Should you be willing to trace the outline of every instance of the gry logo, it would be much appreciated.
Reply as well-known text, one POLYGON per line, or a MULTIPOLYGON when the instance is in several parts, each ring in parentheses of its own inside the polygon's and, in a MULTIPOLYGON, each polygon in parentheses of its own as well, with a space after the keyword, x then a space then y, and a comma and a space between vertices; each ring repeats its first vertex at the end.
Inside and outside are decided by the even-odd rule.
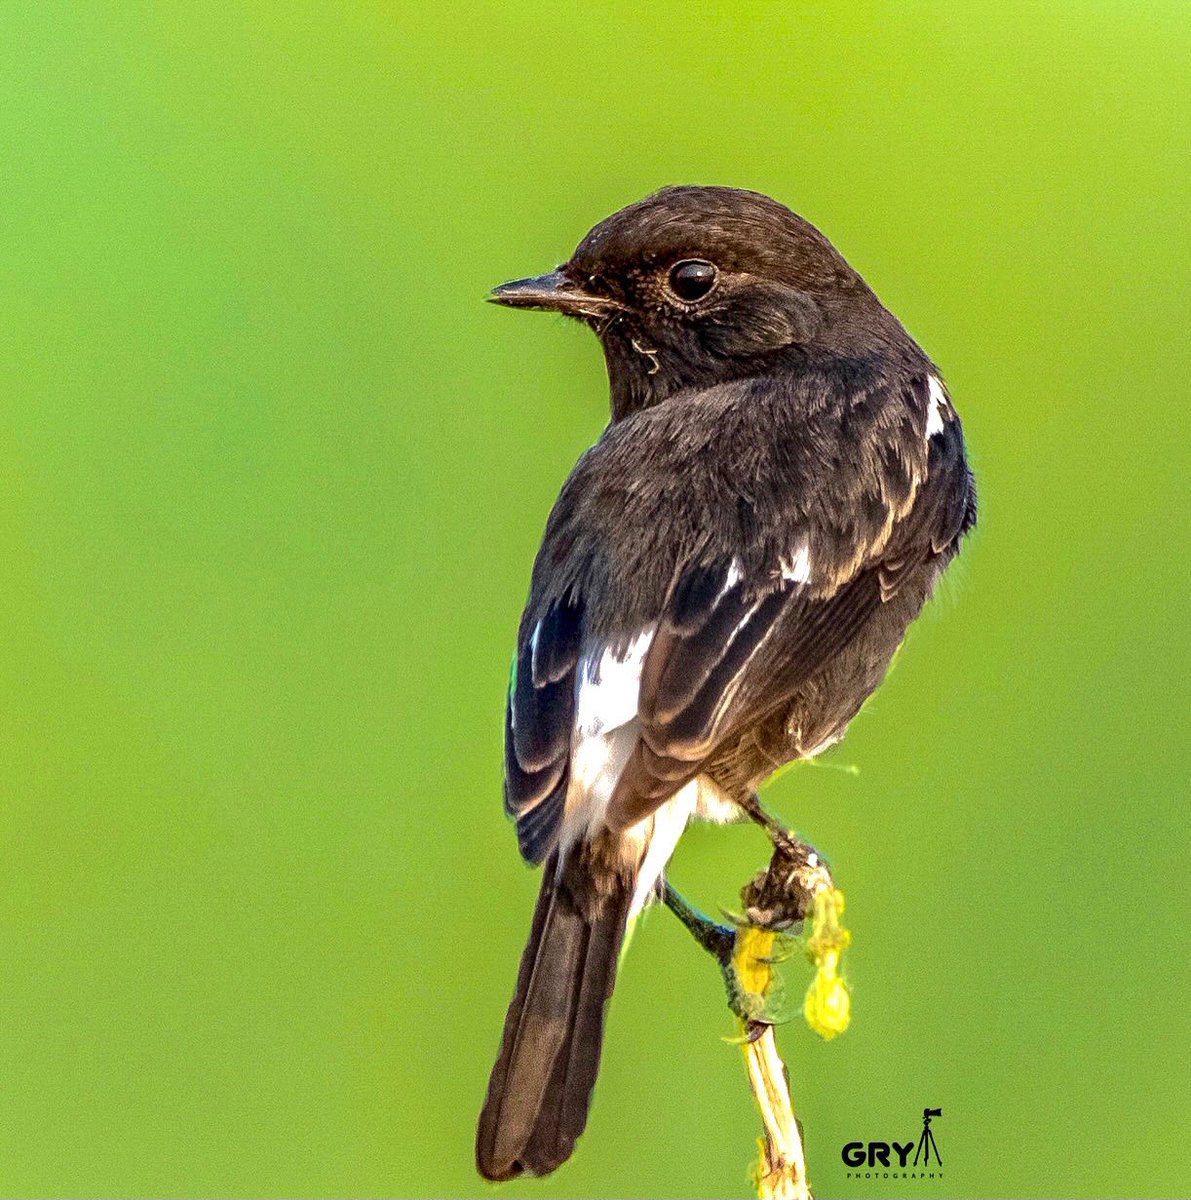
POLYGON ((889 1168, 893 1169, 893 1177, 912 1178, 942 1178, 941 1170, 931 1170, 932 1157, 937 1168, 942 1168, 942 1160, 931 1124, 933 1118, 942 1116, 942 1108, 924 1108, 923 1113, 923 1127, 917 1141, 856 1141, 847 1143, 842 1149, 841 1158, 845 1165, 855 1170, 849 1171, 849 1178, 873 1177, 873 1168, 881 1167, 887 1170, 876 1175, 880 1178, 890 1178, 889 1168), (868 1172, 854 1169, 868 1167, 868 1172), (915 1152, 910 1163, 910 1151, 915 1152))

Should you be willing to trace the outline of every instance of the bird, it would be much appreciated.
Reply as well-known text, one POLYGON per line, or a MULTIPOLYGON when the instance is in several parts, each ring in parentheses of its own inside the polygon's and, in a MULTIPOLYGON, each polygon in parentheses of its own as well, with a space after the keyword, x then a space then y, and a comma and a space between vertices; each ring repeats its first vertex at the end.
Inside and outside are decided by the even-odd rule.
POLYGON ((780 767, 834 746, 884 675, 896 651, 976 519, 976 492, 959 417, 938 368, 819 229, 767 195, 730 187, 685 185, 664 188, 604 219, 583 238, 568 261, 549 273, 502 284, 488 298, 502 306, 558 312, 588 325, 603 346, 612 419, 568 477, 547 521, 518 635, 505 720, 504 798, 524 859, 543 868, 539 897, 476 1133, 476 1168, 489 1181, 550 1173, 570 1157, 587 1120, 621 948, 633 919, 661 895, 667 862, 692 818, 721 822, 758 813, 757 788, 780 767))

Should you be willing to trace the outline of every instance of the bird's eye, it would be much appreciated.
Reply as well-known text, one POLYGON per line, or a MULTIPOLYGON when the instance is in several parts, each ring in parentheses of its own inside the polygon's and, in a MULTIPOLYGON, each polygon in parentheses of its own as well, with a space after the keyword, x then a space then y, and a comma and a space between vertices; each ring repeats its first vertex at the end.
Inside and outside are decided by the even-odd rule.
POLYGON ((686 302, 694 302, 706 296, 715 286, 718 276, 717 268, 711 263, 701 260, 684 260, 674 265, 669 272, 669 285, 677 297, 686 302))

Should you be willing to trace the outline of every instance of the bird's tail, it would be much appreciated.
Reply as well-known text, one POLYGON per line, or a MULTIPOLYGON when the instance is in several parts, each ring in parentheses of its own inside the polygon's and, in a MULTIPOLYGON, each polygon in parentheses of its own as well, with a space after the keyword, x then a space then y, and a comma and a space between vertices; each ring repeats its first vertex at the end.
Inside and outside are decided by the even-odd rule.
POLYGON ((523 954, 516 990, 507 1014, 500 1053, 492 1072, 477 1134, 476 1156, 479 1173, 494 1182, 526 1173, 545 1175, 567 1160, 585 1126, 591 1095, 598 1071, 607 1003, 612 993, 634 887, 633 879, 610 879, 601 872, 599 894, 580 862, 568 862, 560 873, 554 856, 547 862, 528 943, 523 954))

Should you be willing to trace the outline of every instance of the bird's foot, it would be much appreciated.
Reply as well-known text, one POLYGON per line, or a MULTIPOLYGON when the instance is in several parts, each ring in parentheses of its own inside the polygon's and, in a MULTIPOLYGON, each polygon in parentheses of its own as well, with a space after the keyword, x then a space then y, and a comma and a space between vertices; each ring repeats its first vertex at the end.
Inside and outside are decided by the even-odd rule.
POLYGON ((803 929, 802 950, 816 970, 803 1002, 803 1013, 810 1028, 828 1041, 846 1030, 850 1022, 850 992, 842 974, 842 957, 851 941, 851 933, 843 924, 845 899, 817 851, 791 834, 789 844, 776 847, 769 868, 751 881, 740 893, 747 916, 738 932, 734 960, 737 977, 746 981, 746 992, 761 994, 767 1015, 780 1010, 780 984, 770 964, 787 954, 794 940, 786 930, 803 929), (749 971, 750 954, 754 963, 749 971))
POLYGON ((764 808, 754 791, 736 799, 739 807, 755 823, 764 829, 774 848, 769 867, 753 879, 741 892, 748 921, 757 926, 777 930, 785 930, 806 919, 813 909, 816 894, 834 884, 827 862, 817 850, 785 826, 764 808))
POLYGON ((743 1023, 746 1041, 751 1043, 759 1038, 768 1026, 785 1021, 776 1004, 774 964, 789 953, 778 931, 755 927, 746 920, 734 925, 720 924, 694 908, 666 881, 663 892, 663 901, 698 942, 717 962, 724 980, 730 1009, 743 1023))
POLYGON ((741 894, 749 924, 772 930, 784 931, 802 922, 813 912, 817 894, 834 888, 834 881, 826 861, 818 851, 791 831, 773 822, 779 836, 773 837, 774 850, 768 867, 745 886, 741 894))

